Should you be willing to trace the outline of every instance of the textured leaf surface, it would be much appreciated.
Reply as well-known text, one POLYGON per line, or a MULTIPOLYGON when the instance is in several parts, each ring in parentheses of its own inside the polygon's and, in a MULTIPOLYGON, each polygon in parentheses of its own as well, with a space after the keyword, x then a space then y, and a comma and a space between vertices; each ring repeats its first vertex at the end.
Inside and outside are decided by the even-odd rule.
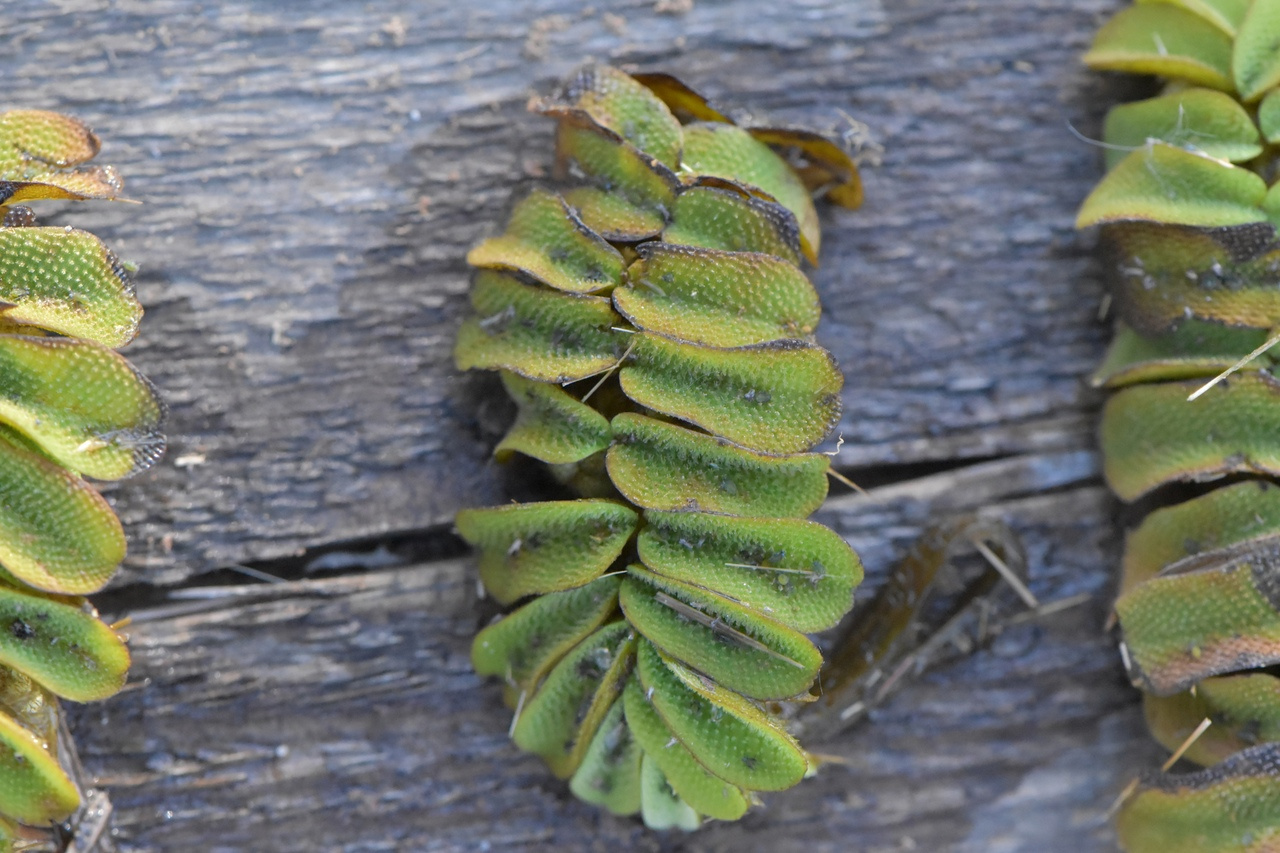
POLYGON ((1209 718, 1214 723, 1196 738, 1184 754, 1185 758, 1203 766, 1210 766, 1226 759, 1233 754, 1262 742, 1280 742, 1280 678, 1265 672, 1208 678, 1197 684, 1194 690, 1167 697, 1144 695, 1144 710, 1148 725, 1156 739, 1171 752, 1178 750, 1192 735, 1204 719, 1209 718))
POLYGON ((1231 377, 1189 403, 1187 397, 1204 383, 1196 381, 1173 382, 1124 388, 1110 398, 1103 409, 1100 442, 1105 457, 1104 470, 1109 485, 1125 501, 1133 500, 1165 483, 1180 481, 1207 481, 1233 473, 1280 474, 1280 384, 1267 373, 1255 372, 1231 377))
POLYGON ((611 438, 609 423, 605 417, 556 385, 528 380, 508 371, 502 371, 502 379, 507 392, 519 407, 517 419, 493 452, 501 460, 516 451, 550 464, 563 464, 577 462, 606 448, 611 438))
POLYGON ((471 544, 480 549, 480 575, 490 593, 500 602, 508 604, 526 595, 566 589, 582 585, 602 574, 619 555, 635 528, 639 516, 635 511, 618 503, 605 500, 577 500, 520 504, 484 509, 467 509, 459 512, 456 522, 459 533, 471 544))
POLYGON ((619 697, 603 719, 571 780, 570 788, 579 799, 604 807, 614 814, 622 816, 634 814, 641 809, 641 768, 642 752, 623 716, 623 699, 619 697))
POLYGON ((696 174, 713 176, 747 185, 758 189, 790 211, 798 222, 802 248, 807 258, 815 264, 820 248, 820 225, 808 190, 787 163, 766 145, 753 137, 748 131, 726 124, 691 125, 685 129, 684 164, 696 174))
POLYGON ((558 195, 536 189, 517 205, 503 234, 485 241, 467 253, 467 263, 474 267, 510 270, 521 272, 558 290, 574 293, 590 293, 610 289, 622 281, 623 263, 621 255, 602 238, 586 227, 558 195))
POLYGON ((80 804, 80 797, 77 789, 42 742, 7 715, 0 713, 0 777, 5 781, 0 787, 0 813, 31 825, 42 825, 67 818, 80 804))
MULTIPOLYGON (((1235 328, 1192 319, 1185 321, 1172 331, 1147 337, 1143 336, 1121 323, 1117 325, 1115 335, 1103 363, 1093 376, 1093 383, 1110 389, 1138 383, 1176 380, 1200 377, 1211 378, 1232 365, 1266 341, 1268 337, 1266 330, 1247 328, 1235 328)), ((1258 369, 1273 366, 1275 362, 1269 352, 1249 363, 1251 368, 1258 369)))
MULTIPOLYGON (((651 761, 661 772, 671 789, 696 812, 721 820, 736 820, 744 814, 750 802, 744 791, 712 774, 675 735, 652 704, 652 699, 639 679, 632 678, 625 687, 624 700, 626 720, 637 741, 644 750, 646 762, 651 761)), ((673 824, 688 828, 696 828, 696 819, 690 827, 686 817, 671 816, 670 803, 662 811, 673 824)), ((638 657, 657 654, 645 640, 638 642, 638 657)), ((646 808, 652 808, 649 803, 650 797, 646 795, 646 808)), ((654 786, 656 781, 650 777, 649 786, 654 786)))
POLYGON ((597 628, 615 611, 617 592, 622 578, 614 576, 601 578, 579 587, 538 597, 481 631, 472 642, 471 663, 478 674, 498 676, 517 689, 531 691, 564 654, 597 628))
POLYGON ((602 720, 620 694, 631 665, 631 652, 635 642, 631 629, 624 623, 614 623, 598 630, 580 643, 557 664, 519 714, 512 733, 513 741, 523 749, 542 756, 556 775, 566 779, 576 771, 602 720))
POLYGON ((1126 592, 1115 604, 1131 659, 1131 675, 1147 690, 1163 695, 1183 690, 1207 676, 1266 666, 1280 661, 1280 537, 1246 543, 1235 548, 1199 555, 1126 592))
POLYGON ((97 155, 100 145, 98 139, 82 122, 68 116, 39 110, 15 110, 0 114, 0 203, 13 203, 37 199, 110 199, 116 197, 123 186, 119 178, 111 167, 71 168, 97 155))
POLYGON ((1280 812, 1280 744, 1269 744, 1239 753, 1216 767, 1193 774, 1148 778, 1117 817, 1117 828, 1122 844, 1133 853, 1203 853, 1207 851, 1232 851, 1236 853, 1270 853, 1280 842, 1280 827, 1274 819, 1280 812))
POLYGON ((1205 227, 1222 227, 1265 221, 1266 217, 1261 206, 1267 190, 1265 182, 1251 171, 1155 140, 1128 154, 1103 179, 1082 204, 1076 223, 1079 228, 1102 223, 1137 220, 1205 227))
POLYGON ((801 341, 782 341, 730 350, 719 350, 675 342, 647 332, 634 335, 633 361, 620 371, 621 387, 628 397, 651 409, 693 423, 742 446, 767 453, 785 454, 808 450, 825 438, 839 421, 843 376, 827 350, 801 341))
POLYGON ((736 694, 705 681, 678 663, 663 658, 653 646, 641 642, 637 651, 637 672, 641 685, 652 690, 652 705, 673 734, 705 768, 726 782, 752 790, 781 790, 796 784, 809 769, 808 759, 793 739, 754 705, 736 694))
POLYGON ((34 452, 21 448, 0 434, 0 565, 26 584, 50 591, 80 594, 95 591, 105 584, 124 557, 126 545, 121 525, 107 502, 82 479, 34 452))
POLYGON ((0 301, 13 304, 0 315, 12 322, 35 325, 65 335, 90 339, 112 348, 123 346, 135 336, 142 312, 127 274, 113 253, 94 235, 74 229, 34 227, 0 228, 0 301))
POLYGON ((675 174, 655 159, 644 154, 624 142, 615 134, 600 127, 589 119, 558 113, 561 122, 556 137, 557 159, 563 165, 572 162, 597 185, 611 192, 615 192, 643 210, 661 214, 670 211, 679 185, 675 174))
POLYGON ((129 655, 122 638, 97 618, 91 610, 5 585, 0 587, 0 662, 19 671, 60 697, 83 702, 98 700, 113 695, 123 687, 129 664, 129 655))
POLYGON ((793 214, 778 204, 728 188, 706 185, 697 185, 685 189, 676 199, 671 221, 663 234, 663 239, 670 243, 733 251, 753 251, 771 254, 798 265, 801 259, 798 226, 793 214))
POLYGON ((609 476, 620 491, 632 502, 647 509, 720 512, 735 515, 805 517, 820 506, 826 495, 829 458, 821 454, 774 456, 758 454, 706 435, 638 415, 622 414, 612 420, 615 442, 606 455, 609 476))
POLYGON ((645 513, 646 524, 636 542, 640 559, 649 568, 665 576, 702 586, 745 604, 798 631, 813 632, 832 627, 849 609, 854 588, 862 579, 862 565, 844 540, 831 530, 814 522, 780 518, 738 518, 702 513, 669 513, 650 511, 645 513))
POLYGON ((581 297, 526 285, 513 277, 493 271, 481 271, 472 290, 472 303, 478 316, 465 321, 458 334, 455 356, 458 369, 505 369, 531 379, 560 383, 581 379, 610 367, 618 360, 617 335, 609 330, 620 320, 607 298, 581 297))
POLYGON ((614 132, 637 149, 651 155, 672 170, 679 168, 683 139, 681 126, 663 101, 648 88, 629 75, 609 66, 593 64, 580 69, 568 82, 555 102, 544 103, 541 108, 546 112, 554 112, 553 104, 558 102, 585 112, 598 124, 614 132))
POLYGON ((0 419, 17 429, 68 470, 98 479, 109 480, 123 478, 152 465, 164 451, 164 438, 161 427, 165 411, 152 385, 116 353, 92 342, 67 339, 0 335, 0 419))
POLYGON ((784 699, 802 694, 810 688, 821 664, 821 654, 805 636, 720 595, 651 573, 633 564, 620 590, 620 604, 629 622, 654 645, 673 658, 680 660, 728 689, 756 699, 784 699))
MULTIPOLYGON (((657 830, 680 829, 690 833, 701 826, 701 817, 673 788, 669 779, 657 762, 649 753, 643 753, 641 763, 641 813, 646 827, 657 830)), ((674 750, 682 750, 683 754, 680 759, 667 758, 668 764, 685 759, 691 763, 692 759, 678 743, 668 748, 674 750)), ((712 804, 711 809, 725 808, 724 803, 712 804)), ((739 798, 747 803, 747 797, 743 795, 739 798)), ((737 816, 745 812, 745 805, 737 816)), ((737 817, 728 817, 724 820, 733 820, 737 817)))
POLYGON ((1235 86, 1241 97, 1246 102, 1253 101, 1280 83, 1280 5, 1266 0, 1254 0, 1239 27, 1236 37, 1232 57, 1232 69, 1235 86))
POLYGON ((619 194, 608 192, 598 187, 576 187, 565 192, 562 196, 586 226, 607 240, 625 243, 631 243, 656 237, 665 226, 666 220, 659 210, 640 207, 619 194))
POLYGON ((767 254, 744 252, 727 252, 659 243, 639 246, 640 258, 627 269, 627 285, 614 291, 615 306, 632 324, 672 339, 714 347, 737 347, 811 335, 821 315, 817 295, 807 278, 790 262, 767 254))
POLYGON ((1217 489, 1187 501, 1152 511, 1126 538, 1122 592, 1154 576, 1164 567, 1190 556, 1223 548, 1248 540, 1280 533, 1280 487, 1266 480, 1250 480, 1217 489))
POLYGON ((1115 269, 1112 286, 1118 313, 1129 326, 1148 334, 1164 332, 1189 319, 1203 319, 1230 326, 1268 329, 1280 322, 1280 290, 1273 285, 1273 267, 1280 263, 1280 252, 1275 245, 1275 227, 1263 223, 1216 229, 1166 225, 1144 222, 1130 222, 1107 225, 1102 231, 1115 269))

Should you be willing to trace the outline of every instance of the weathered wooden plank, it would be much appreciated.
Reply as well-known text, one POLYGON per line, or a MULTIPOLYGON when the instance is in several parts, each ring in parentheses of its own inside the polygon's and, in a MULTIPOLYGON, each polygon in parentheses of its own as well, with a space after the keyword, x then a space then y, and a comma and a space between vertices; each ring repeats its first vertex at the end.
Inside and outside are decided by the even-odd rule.
MULTIPOLYGON (((518 752, 506 739, 507 717, 494 684, 481 682, 469 670, 468 649, 479 618, 470 566, 463 559, 293 584, 188 589, 168 604, 136 612, 132 634, 139 688, 75 715, 82 759, 110 785, 125 850, 203 849, 214 838, 226 849, 312 850, 736 850, 857 850, 1102 851, 1112 845, 1104 813, 1134 767, 1153 758, 1111 644, 1102 633, 1107 582, 1098 568, 1115 546, 1106 521, 1110 502, 1098 485, 1091 453, 1002 461, 927 477, 876 496, 833 501, 823 514, 853 541, 910 540, 930 514, 986 508, 1006 517, 1026 536, 1032 559, 1032 588, 1045 602, 1083 591, 1094 595, 1087 605, 1007 631, 988 651, 926 676, 875 713, 871 724, 815 749, 844 760, 788 793, 767 796, 767 806, 738 824, 711 825, 693 837, 645 833, 635 821, 612 819, 574 800, 538 760, 518 752)), ((864 548, 876 569, 887 547, 864 548)))
POLYGON ((173 450, 159 469, 112 491, 135 539, 124 588, 103 605, 110 615, 134 612, 138 689, 73 715, 86 764, 111 784, 126 849, 415 850, 567 849, 1091 851, 1111 848, 1103 813, 1133 768, 1154 757, 1101 624, 1116 547, 1112 511, 1087 457, 1096 400, 1080 383, 1099 356, 1105 331, 1094 319, 1099 292, 1087 243, 1071 231, 1072 210, 1096 175, 1096 152, 1070 139, 1065 122, 1095 130, 1107 86, 1076 61, 1110 0, 964 3, 954 0, 673 3, 621 0, 589 9, 567 0, 489 5, 246 0, 201 5, 185 0, 29 1, 5 4, 0 56, 8 105, 65 109, 91 121, 143 206, 60 209, 57 220, 92 226, 142 269, 138 290, 151 309, 133 354, 173 404, 173 450), (468 289, 463 250, 496 226, 516 184, 537 179, 549 161, 549 129, 523 110, 528 97, 588 56, 677 72, 712 95, 799 122, 849 128, 842 111, 866 123, 886 154, 868 173, 866 210, 827 214, 824 265, 814 274, 828 311, 820 334, 847 372, 842 463, 872 483, 918 474, 915 464, 1013 457, 832 502, 820 515, 861 548, 875 583, 933 510, 995 504, 1029 537, 1034 591, 1044 599, 1090 591, 1092 603, 1008 635, 993 651, 925 677, 849 738, 822 748, 848 759, 746 819, 690 838, 652 835, 579 804, 534 760, 511 748, 497 689, 471 676, 465 654, 479 617, 465 564, 447 561, 359 576, 226 591, 183 613, 173 590, 220 566, 403 531, 440 532, 459 505, 501 500, 507 483, 486 455, 504 424, 492 381, 453 373, 449 352, 468 289))
POLYGON ((677 71, 716 97, 803 123, 849 128, 843 114, 856 116, 886 150, 882 166, 869 170, 866 210, 827 215, 827 252, 816 278, 829 311, 821 333, 848 373, 845 460, 856 465, 977 457, 1088 444, 1080 379, 1096 358, 1101 340, 1087 254, 1070 230, 1071 210, 1093 179, 1095 152, 1068 137, 1065 121, 1094 127, 1100 83, 1076 64, 1098 16, 1113 0, 1036 4, 817 0, 798 7, 778 3, 674 4, 627 0, 587 8, 571 0, 493 5, 242 0, 206 6, 181 0, 71 0, 7 4, 0 56, 8 104, 77 112, 104 133, 107 160, 120 166, 142 207, 76 208, 58 220, 92 224, 143 270, 137 284, 150 312, 132 354, 173 404, 171 452, 159 469, 115 492, 135 541, 128 579, 167 584, 222 564, 283 556, 324 543, 446 524, 459 505, 500 499, 499 476, 485 460, 497 425, 486 399, 494 386, 453 374, 449 350, 465 301, 464 249, 496 224, 517 182, 544 173, 550 129, 522 109, 534 84, 542 88, 588 56, 677 71))

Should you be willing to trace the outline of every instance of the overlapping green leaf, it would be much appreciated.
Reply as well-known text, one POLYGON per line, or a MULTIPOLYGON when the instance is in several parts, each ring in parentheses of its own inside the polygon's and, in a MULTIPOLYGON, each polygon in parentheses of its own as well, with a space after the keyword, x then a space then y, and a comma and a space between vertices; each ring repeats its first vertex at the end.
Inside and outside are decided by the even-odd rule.
POLYGON ((470 509, 459 512, 456 522, 460 534, 470 543, 481 549, 480 575, 490 593, 502 603, 510 603, 526 595, 567 589, 580 586, 602 574, 619 555, 635 528, 639 516, 632 509, 615 502, 604 500, 577 500, 520 504, 484 509, 470 509))
POLYGON ((695 174, 717 177, 760 190, 768 198, 776 201, 792 213, 798 222, 802 248, 808 261, 815 264, 820 248, 820 225, 808 189, 787 163, 766 145, 741 128, 724 124, 706 124, 686 127, 684 162, 695 174))
POLYGON ((615 440, 607 455, 608 472, 615 486, 633 503, 646 509, 713 512, 749 516, 804 517, 813 512, 827 496, 829 459, 821 454, 774 456, 756 453, 704 434, 634 414, 620 414, 612 422, 615 440))
POLYGON ((621 386, 627 396, 648 408, 694 424, 738 444, 765 453, 786 454, 808 450, 822 440, 838 423, 841 407, 840 392, 844 378, 827 350, 804 341, 784 340, 730 350, 713 349, 686 344, 648 333, 635 334, 632 359, 620 372, 621 386))
POLYGON ((615 307, 635 326, 677 340, 713 347, 730 348, 810 336, 821 316, 817 293, 807 279, 793 264, 769 254, 720 251, 660 243, 639 246, 639 259, 627 269, 627 285, 613 292, 615 307))
POLYGON ((627 621, 664 653, 688 664, 726 688, 756 699, 784 699, 803 694, 813 682, 823 659, 814 645, 802 634, 742 604, 699 587, 654 574, 637 565, 631 565, 620 592, 620 604, 627 621))
POLYGON ((73 228, 0 228, 0 302, 7 303, 0 311, 0 317, 11 322, 38 326, 60 334, 92 340, 112 348, 123 346, 135 336, 142 312, 127 274, 114 254, 94 235, 73 228))
POLYGON ((454 358, 459 369, 505 369, 530 379, 559 383, 581 379, 612 367, 621 355, 613 325, 621 321, 607 298, 573 295, 527 285, 507 274, 486 270, 478 275, 471 294, 476 316, 465 321, 458 334, 454 358))
POLYGON ((585 294, 609 289, 622 282, 623 260, 619 252, 604 239, 587 228, 558 195, 536 190, 517 205, 503 235, 485 241, 470 251, 466 260, 474 267, 518 271, 561 291, 585 294))
POLYGON ((847 206, 861 200, 856 168, 844 149, 821 136, 784 128, 739 129, 694 91, 664 74, 635 77, 590 65, 538 109, 557 120, 558 175, 587 181, 556 196, 540 190, 519 205, 505 233, 473 250, 475 312, 458 335, 458 367, 497 370, 519 407, 518 420, 496 451, 501 457, 519 452, 555 465, 562 483, 604 498, 463 511, 458 530, 481 550, 481 577, 501 603, 539 595, 480 633, 472 652, 476 671, 504 678, 516 743, 543 756, 579 797, 618 814, 640 813, 650 827, 694 829, 704 817, 735 820, 752 804, 754 791, 788 787, 808 771, 808 759, 769 716, 742 695, 783 700, 808 691, 822 658, 802 631, 830 626, 846 612, 861 569, 843 539, 802 519, 820 504, 827 491, 828 457, 802 451, 821 441, 838 415, 841 378, 827 353, 808 341, 818 320, 816 293, 797 267, 803 246, 812 259, 819 237, 809 192, 820 190, 847 206), (625 282, 598 273, 606 255, 628 260, 625 282), (693 557, 672 552, 687 534, 706 544, 693 557), (639 521, 629 506, 664 511, 639 521), (720 735, 698 720, 725 717, 720 735), (718 121, 719 127, 680 125, 680 121, 718 121), (697 424, 702 430, 671 424, 664 416, 697 424), (633 564, 637 547, 654 565, 633 564), (664 663, 650 640, 674 657, 664 663), (557 386, 592 377, 569 391, 557 386), (735 744, 749 751, 731 761, 735 744))
POLYGON ((1123 10, 1108 21, 1096 35, 1093 46, 1083 59, 1086 63, 1096 69, 1160 75, 1224 91, 1232 89, 1231 59, 1233 42, 1228 35, 1207 25, 1203 18, 1172 5, 1151 4, 1134 6, 1123 10))

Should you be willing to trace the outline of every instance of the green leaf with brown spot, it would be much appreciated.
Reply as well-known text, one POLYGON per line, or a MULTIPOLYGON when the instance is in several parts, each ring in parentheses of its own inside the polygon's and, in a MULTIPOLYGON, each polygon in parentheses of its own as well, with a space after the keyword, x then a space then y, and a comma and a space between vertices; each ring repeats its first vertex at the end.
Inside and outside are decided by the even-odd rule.
POLYGON ((577 462, 605 449, 611 440, 611 433, 607 419, 591 407, 572 396, 557 385, 529 380, 508 371, 502 371, 502 381, 509 395, 517 404, 519 411, 515 422, 494 451, 495 457, 504 462, 515 451, 550 464, 565 464, 577 462))
POLYGON ((821 242, 819 221, 808 190, 793 169, 766 144, 756 139, 746 130, 727 124, 701 124, 686 127, 683 166, 696 175, 712 176, 742 184, 761 191, 768 199, 775 200, 792 213, 798 222, 802 251, 810 262, 816 264, 821 242))
POLYGON ((477 674, 501 677, 513 690, 531 692, 551 668, 572 648, 616 614, 617 593, 622 579, 617 576, 608 576, 579 587, 539 596, 482 630, 473 641, 471 652, 472 665, 477 674))
POLYGON ((1280 384, 1266 372, 1242 373, 1220 383, 1190 403, 1186 398, 1204 383, 1197 380, 1128 387, 1114 394, 1104 406, 1100 441, 1104 456, 1104 473, 1110 486, 1122 500, 1131 501, 1169 482, 1205 482, 1235 473, 1280 474, 1280 384))
POLYGON ((557 290, 582 294, 609 290, 622 281, 624 263, 620 253, 600 236, 589 229, 557 194, 535 189, 515 207, 505 233, 480 243, 467 254, 467 263, 475 267, 521 272, 557 290))
POLYGON ((1244 541, 1280 534, 1280 487, 1270 481, 1253 479, 1216 489, 1186 501, 1154 510, 1126 536, 1121 594, 1153 577, 1165 567, 1186 558, 1228 547, 1244 541))
POLYGON ((1266 672, 1208 678, 1196 685, 1195 690, 1164 697, 1144 694, 1144 712, 1148 726, 1155 738, 1171 752, 1179 750, 1207 717, 1213 724, 1190 743, 1183 757, 1203 766, 1210 766, 1226 759, 1231 755, 1261 742, 1280 742, 1280 678, 1266 672))
POLYGON ((556 97, 539 105, 540 112, 554 116, 564 108, 585 112, 597 124, 612 131, 640 151, 652 156, 672 170, 679 167, 682 144, 682 128, 665 103, 648 88, 626 73, 605 65, 590 64, 578 70, 556 97))
POLYGON ((1280 825, 1274 817, 1280 813, 1280 744, 1265 744, 1237 754, 1217 766, 1197 773, 1145 775, 1138 790, 1126 799, 1116 818, 1117 833, 1123 848, 1131 853, 1205 853, 1209 851, 1230 851, 1234 853, 1270 853, 1280 846, 1280 825))
POLYGON ((643 687, 651 693, 652 706, 672 733, 703 767, 720 779, 748 790, 784 790, 799 782, 809 770, 809 759, 792 737, 776 722, 756 706, 736 693, 703 679, 682 665, 663 656, 649 643, 640 643, 637 652, 636 672, 643 687))
MULTIPOLYGON (((675 735, 653 704, 653 694, 647 694, 644 684, 633 675, 627 684, 624 693, 625 717, 633 735, 644 751, 644 761, 653 763, 662 773, 674 793, 696 812, 719 820, 736 820, 744 814, 750 803, 748 796, 742 789, 712 774, 675 735)), ((657 654, 646 640, 641 639, 637 645, 637 657, 643 659, 657 654)), ((669 805, 661 810, 668 815, 672 810, 669 805)), ((653 806, 645 802, 646 813, 653 806)))
POLYGON ((472 293, 472 304, 478 316, 466 320, 459 331, 454 354, 458 369, 507 369, 527 378, 560 384, 588 377, 615 365, 621 353, 613 326, 621 321, 607 298, 573 295, 527 285, 504 273, 484 269, 477 274, 472 293))
POLYGON ((135 337, 142 312, 127 274, 114 254, 94 235, 74 229, 25 227, 21 228, 0 228, 0 302, 9 304, 0 311, 0 316, 11 322, 38 326, 64 335, 89 339, 113 348, 121 347, 135 337))
POLYGON ((1192 556, 1163 570, 1158 576, 1129 590, 1115 605, 1128 650, 1131 676, 1137 685, 1163 696, 1183 690, 1208 676, 1268 666, 1280 661, 1280 542, 1278 535, 1192 556))
POLYGON ((627 285, 614 291, 615 308, 635 326, 673 339, 715 347, 740 347, 783 339, 805 338, 813 333, 821 314, 817 293, 806 277, 792 263, 768 254, 723 251, 651 242, 636 248, 640 258, 627 269, 627 285))
POLYGON ((783 518, 740 518, 702 513, 648 511, 637 544, 640 561, 663 576, 704 587, 745 605, 801 632, 817 632, 834 626, 851 609, 854 589, 864 576, 862 566, 857 556, 840 535, 815 522, 783 518))
POLYGON ((620 371, 621 387, 627 396, 650 409, 689 422, 745 447, 767 453, 793 453, 810 449, 824 439, 839 422, 843 376, 829 352, 811 343, 788 340, 732 349, 716 349, 686 344, 643 332, 633 336, 632 362, 620 371))
POLYGON ((1137 331, 1151 335, 1168 331, 1193 318, 1225 325, 1269 330, 1280 323, 1280 289, 1273 284, 1274 270, 1280 263, 1280 248, 1276 246, 1274 226, 1266 222, 1223 228, 1201 228, 1145 222, 1129 222, 1106 225, 1101 232, 1114 270, 1111 285, 1119 317, 1137 331))
POLYGON ((621 588, 619 602, 628 621, 646 638, 670 657, 681 661, 728 689, 758 700, 791 698, 809 690, 823 660, 816 647, 802 634, 729 599, 692 585, 654 574, 637 565, 631 565, 621 588))
POLYGON ((668 243, 734 251, 750 251, 771 254, 798 265, 801 260, 798 225, 793 214, 777 203, 758 198, 729 187, 703 184, 688 187, 677 196, 670 224, 663 233, 663 240, 668 243))
POLYGON ((84 123, 75 118, 54 112, 38 110, 14 110, 0 113, 0 178, 11 179, 22 176, 11 171, 23 165, 35 168, 68 168, 92 159, 100 151, 100 141, 84 123))
POLYGON ((79 120, 56 113, 33 110, 16 110, 0 113, 0 205, 38 199, 111 199, 117 197, 122 188, 120 177, 109 167, 78 169, 72 167, 91 159, 99 152, 99 139, 79 120))
POLYGON ((79 702, 99 700, 113 695, 123 687, 129 664, 129 655, 122 638, 97 618, 97 614, 85 604, 73 604, 0 583, 0 663, 18 670, 57 696, 79 702))
POLYGON ((606 500, 572 500, 544 502, 459 511, 456 522, 460 536, 480 550, 480 576, 490 594, 501 603, 508 604, 526 595, 567 589, 587 583, 606 571, 621 552, 636 527, 638 516, 634 510, 615 502, 606 500))
POLYGON ((760 454, 707 435, 634 414, 620 414, 611 423, 616 441, 606 455, 608 474, 617 488, 632 502, 647 509, 720 512, 733 515, 803 517, 818 509, 827 494, 829 458, 822 454, 778 456, 760 454))
POLYGON ((520 748, 542 756, 557 777, 567 778, 577 770, 597 730, 611 706, 620 695, 632 664, 632 653, 635 643, 630 627, 624 623, 615 623, 599 629, 580 643, 555 666, 521 710, 513 728, 512 739, 520 748))

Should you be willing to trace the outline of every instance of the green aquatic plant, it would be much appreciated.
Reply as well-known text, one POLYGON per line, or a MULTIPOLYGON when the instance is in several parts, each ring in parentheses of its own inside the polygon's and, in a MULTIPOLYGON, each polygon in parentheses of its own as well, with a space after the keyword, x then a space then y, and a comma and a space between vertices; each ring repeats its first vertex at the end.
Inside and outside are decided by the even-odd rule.
POLYGON ((1156 75, 1167 82, 1157 97, 1112 108, 1104 128, 1109 172, 1083 204, 1077 225, 1101 227, 1117 316, 1116 337, 1094 381, 1112 392, 1103 413, 1101 440, 1107 481, 1121 500, 1156 506, 1127 537, 1121 593, 1115 607, 1130 676, 1144 690, 1147 722, 1161 744, 1207 769, 1192 773, 1148 773, 1126 794, 1116 821, 1122 845, 1134 853, 1199 853, 1280 851, 1280 500, 1280 455, 1275 444, 1280 418, 1280 388, 1271 347, 1280 339, 1280 202, 1276 145, 1280 140, 1280 4, 1270 0, 1173 0, 1135 4, 1105 24, 1084 60, 1093 68, 1156 75))
POLYGON ((817 295, 798 265, 816 261, 821 239, 814 192, 850 208, 862 201, 857 171, 846 152, 825 137, 793 129, 739 126, 674 77, 658 74, 630 76, 605 66, 587 66, 537 109, 556 121, 557 187, 535 191, 516 206, 504 232, 471 250, 473 315, 460 329, 455 354, 458 368, 498 371, 519 412, 495 455, 522 454, 546 462, 579 499, 461 511, 457 530, 480 551, 480 575, 491 597, 515 609, 477 635, 471 656, 477 672, 502 678, 515 716, 511 733, 519 747, 542 756, 578 797, 621 815, 641 813, 648 826, 695 828, 704 817, 735 820, 764 792, 791 787, 812 770, 814 762, 772 711, 779 701, 808 701, 823 658, 806 634, 832 627, 848 612, 863 568, 840 536, 806 518, 826 497, 829 456, 811 451, 838 423, 842 377, 830 354, 811 338, 820 313, 817 295))
POLYGON ((66 820, 80 805, 81 795, 61 740, 58 698, 81 702, 104 699, 123 688, 130 660, 123 635, 101 621, 84 596, 103 587, 125 556, 125 537, 117 517, 89 480, 118 480, 151 465, 162 454, 164 408, 151 384, 114 351, 134 338, 142 312, 125 267, 96 236, 70 227, 37 227, 32 209, 20 203, 45 199, 116 199, 122 185, 112 168, 82 166, 99 152, 99 139, 79 121, 47 111, 0 112, 0 407, 0 849, 30 849, 32 830, 66 820))

